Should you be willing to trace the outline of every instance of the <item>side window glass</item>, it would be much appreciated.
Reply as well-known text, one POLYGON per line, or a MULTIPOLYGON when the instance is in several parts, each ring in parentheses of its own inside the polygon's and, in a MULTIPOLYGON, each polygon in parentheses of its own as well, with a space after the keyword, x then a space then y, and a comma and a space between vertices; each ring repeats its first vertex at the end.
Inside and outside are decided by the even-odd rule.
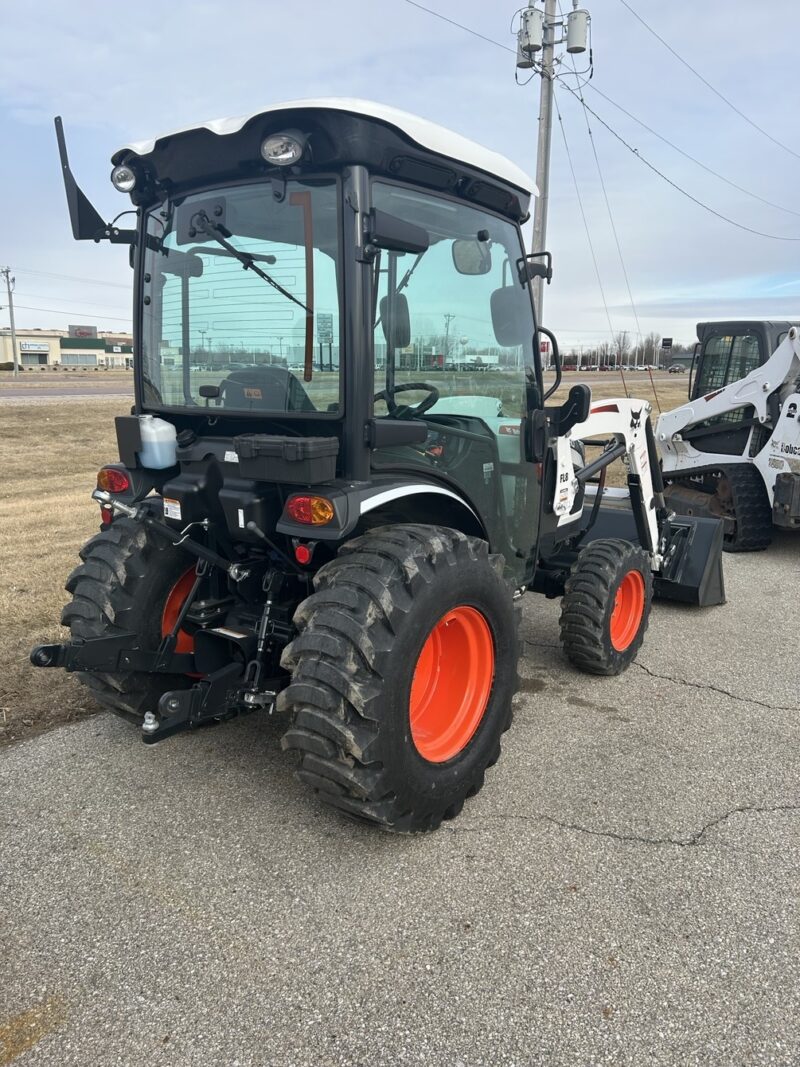
POLYGON ((702 366, 698 388, 700 393, 705 393, 721 387, 726 383, 726 376, 733 340, 732 336, 714 336, 706 342, 703 352, 702 366))
POLYGON ((734 338, 725 384, 737 381, 745 377, 759 366, 759 342, 756 334, 746 334, 734 338))

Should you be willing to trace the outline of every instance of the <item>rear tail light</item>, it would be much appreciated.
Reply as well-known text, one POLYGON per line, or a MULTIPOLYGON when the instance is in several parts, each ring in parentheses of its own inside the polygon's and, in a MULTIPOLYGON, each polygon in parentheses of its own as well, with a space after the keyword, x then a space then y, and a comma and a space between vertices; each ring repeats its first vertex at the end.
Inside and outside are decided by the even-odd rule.
POLYGON ((287 515, 296 522, 305 525, 323 525, 328 523, 334 518, 335 512, 333 505, 327 498, 313 495, 298 495, 289 499, 285 508, 287 515))
POLYGON ((129 476, 125 472, 113 467, 105 467, 98 472, 97 479, 97 489, 114 494, 123 493, 130 489, 131 485, 129 476))

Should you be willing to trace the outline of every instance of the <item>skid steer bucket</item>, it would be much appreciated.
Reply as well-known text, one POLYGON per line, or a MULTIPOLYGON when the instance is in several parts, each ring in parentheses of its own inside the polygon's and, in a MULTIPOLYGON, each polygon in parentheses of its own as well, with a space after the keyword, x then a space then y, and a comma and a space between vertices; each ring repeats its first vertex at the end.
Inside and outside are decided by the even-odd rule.
MULTIPOLYGON (((717 519, 683 516, 675 516, 666 523, 662 532, 666 540, 665 562, 661 570, 654 573, 654 590, 656 597, 704 607, 723 604, 726 600, 722 567, 723 523, 717 519)), ((604 505, 599 508, 596 521, 583 537, 581 545, 602 538, 619 538, 639 544, 635 520, 630 506, 604 505)))

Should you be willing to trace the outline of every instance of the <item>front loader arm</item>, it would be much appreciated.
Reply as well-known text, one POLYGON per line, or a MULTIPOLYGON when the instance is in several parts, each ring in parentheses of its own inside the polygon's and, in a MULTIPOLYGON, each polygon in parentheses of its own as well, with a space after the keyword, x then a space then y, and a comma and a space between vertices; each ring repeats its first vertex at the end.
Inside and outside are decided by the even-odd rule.
POLYGON ((582 479, 582 471, 575 472, 572 461, 571 441, 585 441, 591 438, 602 438, 618 443, 605 455, 608 461, 617 456, 626 456, 628 465, 628 479, 632 507, 640 505, 637 528, 641 523, 643 547, 650 553, 653 569, 657 570, 662 562, 659 555, 659 508, 663 506, 660 496, 660 475, 653 471, 647 432, 652 405, 642 400, 619 398, 599 401, 593 404, 586 420, 577 424, 566 434, 559 436, 556 443, 556 493, 553 507, 559 527, 574 521, 577 499, 582 479))

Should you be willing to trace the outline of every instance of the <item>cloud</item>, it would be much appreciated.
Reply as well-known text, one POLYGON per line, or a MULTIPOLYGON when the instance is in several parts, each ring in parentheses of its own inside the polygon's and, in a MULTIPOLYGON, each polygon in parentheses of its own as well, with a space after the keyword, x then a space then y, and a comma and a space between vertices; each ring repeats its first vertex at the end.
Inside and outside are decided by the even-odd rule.
MULTIPOLYGON (((74 169, 104 215, 119 211, 121 201, 108 184, 109 156, 118 145, 186 124, 247 112, 282 99, 332 95, 363 96, 415 111, 503 152, 531 173, 535 168, 538 83, 519 89, 514 83, 513 56, 399 0, 342 0, 337 4, 286 5, 278 0, 226 0, 226 4, 173 0, 168 6, 145 0, 135 11, 98 0, 66 5, 59 0, 4 6, 4 39, 11 42, 0 67, 0 166, 2 257, 16 266, 130 283, 123 249, 74 245, 69 235, 51 125, 52 114, 64 114, 74 169)), ((755 238, 704 212, 662 181, 592 119, 592 131, 642 331, 664 327, 691 341, 695 319, 734 313, 792 305, 800 244, 755 238), (785 303, 762 288, 771 278, 788 285, 785 303), (756 279, 749 298, 746 281, 756 279)), ((710 92, 618 4, 586 2, 593 15, 594 84, 675 143, 742 185, 776 202, 794 205, 798 161, 763 137, 710 92)), ((763 33, 756 8, 723 0, 668 6, 660 0, 636 0, 635 7, 681 54, 763 127, 800 151, 795 72, 800 10, 795 0, 774 0, 769 20, 782 31, 763 33)), ((557 90, 563 122, 554 129, 548 245, 555 255, 556 277, 546 296, 546 320, 572 339, 610 332, 560 132, 566 133, 614 329, 637 329, 584 118, 570 94, 557 90)), ((800 236, 800 219, 757 203, 706 174, 588 91, 590 105, 679 186, 747 226, 784 236, 800 236)), ((510 47, 507 13, 480 0, 429 0, 429 5, 510 47)), ((49 307, 65 296, 80 307, 120 314, 106 290, 89 284, 70 289, 42 279, 33 292, 51 293, 49 307)), ((24 325, 53 323, 50 312, 24 325)))

